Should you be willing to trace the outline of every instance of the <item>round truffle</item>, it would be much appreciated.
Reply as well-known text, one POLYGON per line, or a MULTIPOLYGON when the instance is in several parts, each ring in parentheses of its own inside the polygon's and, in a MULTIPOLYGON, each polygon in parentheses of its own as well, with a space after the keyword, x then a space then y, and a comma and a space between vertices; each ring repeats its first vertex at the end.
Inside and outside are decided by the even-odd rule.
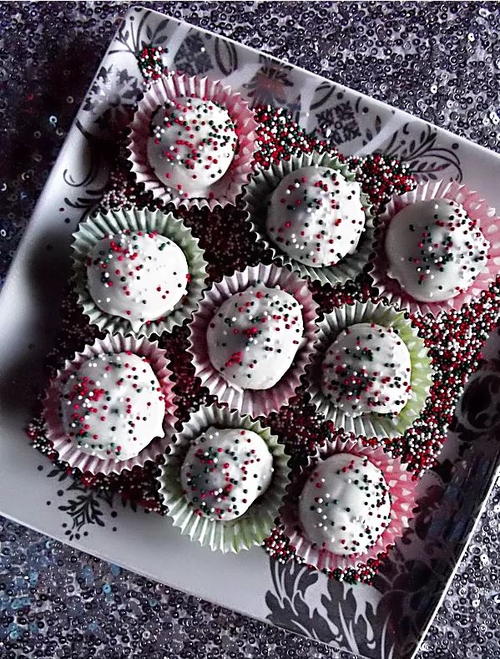
POLYGON ((144 323, 162 318, 172 311, 186 293, 189 276, 188 265, 182 249, 174 242, 168 238, 153 232, 151 233, 121 233, 104 238, 95 244, 89 256, 87 268, 87 279, 89 292, 96 305, 107 314, 123 317, 130 321, 133 328, 137 329, 144 323))
POLYGON ((237 136, 234 124, 226 109, 211 101, 207 101, 197 98, 182 98, 166 103, 157 109, 151 120, 151 132, 147 144, 147 153, 149 162, 155 174, 164 186, 173 189, 182 196, 188 198, 208 196, 210 186, 220 180, 228 170, 234 157, 237 146, 237 136))
POLYGON ((211 427, 192 443, 181 467, 181 483, 185 496, 199 514, 214 520, 227 521, 237 519, 245 513, 258 497, 264 493, 270 484, 273 471, 273 458, 263 438, 254 432, 239 428, 219 429, 211 427))
POLYGON ((207 342, 210 361, 215 369, 234 387, 238 389, 264 390, 273 387, 284 375, 290 367, 303 340, 303 322, 301 305, 291 294, 279 289, 256 285, 233 295, 222 303, 215 313, 207 329, 207 342))
POLYGON ((315 166, 298 169, 285 176, 271 195, 266 222, 267 235, 284 252, 292 258, 306 265, 314 267, 333 266, 347 255, 355 251, 364 228, 366 219, 361 199, 361 185, 355 181, 348 181, 340 172, 327 167, 315 166))
POLYGON ((391 500, 389 487, 382 471, 366 458, 347 453, 335 454, 319 463, 307 481, 299 498, 299 518, 306 537, 317 546, 340 556, 346 556, 364 553, 373 546, 390 523, 391 515, 391 500))
POLYGON ((105 459, 111 458, 121 461, 134 457, 156 437, 163 437, 163 421, 165 413, 165 402, 158 379, 146 358, 123 352, 114 354, 100 354, 82 363, 76 372, 72 373, 63 387, 61 405, 63 427, 67 436, 77 443, 81 451, 105 459))
POLYGON ((411 358, 407 346, 393 329, 372 323, 359 323, 348 327, 339 334, 327 350, 322 364, 321 387, 323 394, 336 406, 351 416, 359 416, 367 413, 398 414, 406 404, 410 395, 411 358))
POLYGON ((388 275, 397 280, 404 291, 416 300, 424 302, 438 302, 454 297, 471 286, 486 264, 490 245, 483 235, 476 222, 470 218, 465 210, 459 203, 443 199, 416 202, 405 207, 392 218, 386 234, 385 250, 388 261, 388 275))

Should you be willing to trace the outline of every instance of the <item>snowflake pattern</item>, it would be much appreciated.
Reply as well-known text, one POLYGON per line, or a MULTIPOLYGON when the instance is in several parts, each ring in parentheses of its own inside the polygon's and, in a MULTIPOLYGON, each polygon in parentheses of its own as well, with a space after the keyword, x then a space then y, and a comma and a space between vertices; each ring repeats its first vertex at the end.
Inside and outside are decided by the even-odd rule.
POLYGON ((136 77, 132 76, 126 69, 119 69, 112 64, 108 67, 101 67, 87 97, 84 102, 82 109, 92 114, 94 123, 103 131, 108 130, 118 131, 126 125, 130 118, 130 112, 140 93, 140 88, 136 77))

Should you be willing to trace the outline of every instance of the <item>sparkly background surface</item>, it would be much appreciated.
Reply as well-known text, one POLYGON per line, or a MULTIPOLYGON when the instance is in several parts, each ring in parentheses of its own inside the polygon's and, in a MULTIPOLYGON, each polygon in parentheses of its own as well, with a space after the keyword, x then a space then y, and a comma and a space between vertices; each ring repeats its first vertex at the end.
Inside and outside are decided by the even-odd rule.
MULTIPOLYGON (((411 112, 498 151, 499 98, 496 78, 500 68, 499 15, 496 3, 288 3, 246 2, 238 3, 160 2, 143 4, 253 46, 411 112)), ((0 657, 108 657, 181 658, 339 657, 348 656, 148 581, 0 518, 0 657)), ((129 3, 12 3, 0 3, 0 283, 4 277, 16 246, 75 113, 116 26, 116 18, 126 12, 129 3)), ((470 657, 488 659, 500 656, 500 576, 499 539, 500 488, 495 490, 464 560, 418 658, 470 657)))

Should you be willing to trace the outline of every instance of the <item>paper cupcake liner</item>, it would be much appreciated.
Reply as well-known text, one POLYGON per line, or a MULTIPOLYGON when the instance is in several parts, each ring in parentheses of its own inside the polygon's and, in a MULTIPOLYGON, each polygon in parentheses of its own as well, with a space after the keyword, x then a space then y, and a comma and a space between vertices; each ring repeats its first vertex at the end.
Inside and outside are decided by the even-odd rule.
POLYGON ((458 310, 471 299, 476 298, 494 282, 500 268, 500 217, 495 216, 495 212, 479 194, 456 182, 439 181, 421 182, 414 190, 392 198, 383 214, 379 215, 379 223, 375 236, 376 250, 370 273, 376 287, 382 296, 395 305, 412 313, 429 314, 436 316, 442 311, 458 310), (478 276, 469 289, 452 298, 439 302, 422 302, 414 299, 402 289, 397 280, 391 278, 387 275, 388 263, 385 254, 385 234, 391 219, 403 208, 414 202, 444 198, 461 204, 472 219, 476 220, 484 236, 490 243, 487 265, 478 276))
POLYGON ((400 460, 389 457, 381 448, 376 449, 365 447, 359 442, 335 440, 322 447, 315 458, 310 458, 308 464, 293 479, 288 489, 289 493, 284 504, 281 515, 284 531, 295 551, 297 557, 309 565, 319 570, 330 573, 337 569, 344 570, 363 566, 371 559, 381 558, 395 544, 396 540, 402 536, 416 506, 415 495, 415 482, 400 460), (304 534, 298 515, 298 499, 310 473, 318 462, 337 453, 351 453, 357 456, 365 456, 377 467, 381 470, 390 489, 391 503, 391 519, 387 527, 373 546, 364 553, 346 556, 337 555, 312 543, 304 534))
POLYGON ((159 476, 160 492, 174 526, 180 529, 181 533, 211 549, 226 552, 237 552, 262 544, 265 538, 269 535, 277 517, 288 483, 288 458, 277 438, 270 430, 248 416, 243 416, 225 407, 212 405, 196 411, 183 426, 182 431, 174 437, 159 476), (195 513, 193 507, 184 496, 180 479, 180 470, 192 441, 211 425, 221 428, 243 428, 256 433, 263 438, 273 456, 273 464, 274 472, 270 486, 249 508, 239 519, 228 521, 211 520, 195 513))
POLYGON ((164 203, 172 203, 177 207, 181 205, 188 207, 207 207, 211 210, 216 207, 235 203, 236 198, 241 192, 251 173, 255 145, 257 124, 253 112, 241 95, 219 81, 212 81, 205 77, 170 72, 153 83, 140 101, 132 122, 128 151, 133 173, 138 183, 164 203), (210 188, 210 198, 183 198, 177 192, 162 185, 150 165, 147 156, 147 143, 151 118, 158 107, 180 97, 194 97, 210 100, 224 107, 228 112, 234 124, 238 138, 238 147, 228 172, 210 188))
POLYGON ((310 383, 309 390, 311 401, 320 413, 332 421, 335 427, 350 432, 359 437, 391 438, 401 436, 422 413, 432 382, 432 366, 423 339, 419 337, 416 329, 403 313, 383 303, 375 303, 370 301, 363 303, 357 302, 351 305, 338 306, 320 322, 313 359, 309 371, 310 383), (409 350, 411 361, 411 395, 406 405, 398 415, 391 416, 375 413, 364 414, 355 418, 341 410, 325 397, 321 389, 322 362, 326 351, 339 333, 347 327, 362 322, 373 322, 382 326, 394 328, 409 350))
POLYGON ((98 326, 103 331, 109 333, 131 334, 139 337, 143 336, 160 335, 190 318, 195 310, 204 290, 207 264, 203 257, 203 251, 199 246, 199 242, 181 220, 176 218, 170 213, 132 208, 101 213, 87 219, 80 225, 74 236, 72 247, 73 253, 74 284, 78 299, 78 303, 91 324, 98 326), (106 313, 98 307, 91 296, 87 286, 87 261, 89 253, 97 242, 108 235, 123 232, 124 230, 149 232, 155 231, 176 243, 182 250, 186 258, 191 278, 188 285, 186 294, 168 315, 161 319, 144 322, 137 327, 128 319, 106 313))
POLYGON ((268 414, 286 404, 300 384, 301 378, 310 359, 317 330, 316 319, 317 305, 314 301, 305 281, 286 268, 280 268, 273 265, 260 264, 256 266, 250 266, 229 276, 224 277, 221 282, 214 283, 210 289, 206 291, 190 324, 189 349, 196 375, 200 378, 203 385, 222 402, 244 414, 254 417, 268 414), (299 349, 291 366, 284 376, 275 386, 265 390, 240 390, 228 383, 212 365, 209 359, 207 341, 207 328, 216 311, 227 298, 255 284, 279 288, 289 293, 301 304, 304 328, 303 344, 299 349))
POLYGON ((131 470, 135 467, 142 467, 147 461, 154 461, 164 453, 174 431, 176 407, 170 370, 168 369, 165 351, 159 348, 157 343, 144 338, 126 337, 116 335, 97 340, 91 345, 86 345, 82 353, 76 353, 72 361, 66 360, 65 365, 50 382, 44 402, 44 409, 43 413, 47 430, 47 437, 58 455, 58 459, 83 472, 94 474, 119 474, 125 470, 131 470), (110 354, 126 351, 149 358, 151 367, 159 381, 166 401, 166 411, 163 424, 164 437, 156 438, 135 457, 121 462, 111 458, 105 459, 83 452, 74 441, 67 437, 63 427, 60 409, 62 387, 66 382, 70 374, 74 373, 83 362, 100 354, 110 354))
POLYGON ((281 265, 286 265, 311 280, 334 286, 340 285, 356 278, 368 264, 374 248, 374 223, 371 211, 371 204, 366 194, 361 193, 361 200, 365 209, 366 223, 355 253, 346 256, 333 266, 313 267, 303 264, 292 258, 281 250, 268 238, 266 230, 267 206, 271 195, 283 178, 293 171, 301 168, 315 165, 329 167, 338 171, 349 181, 355 180, 356 176, 348 167, 337 158, 329 155, 315 152, 308 154, 302 154, 272 165, 268 168, 258 170, 252 177, 245 189, 243 198, 244 206, 249 212, 260 236, 272 254, 274 260, 281 265))

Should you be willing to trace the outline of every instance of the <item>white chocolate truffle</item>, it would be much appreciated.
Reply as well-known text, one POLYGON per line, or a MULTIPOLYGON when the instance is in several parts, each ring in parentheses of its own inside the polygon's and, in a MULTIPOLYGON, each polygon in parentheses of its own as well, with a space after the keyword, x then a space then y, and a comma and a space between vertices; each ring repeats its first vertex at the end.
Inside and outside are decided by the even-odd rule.
POLYGON ((90 253, 87 268, 87 277, 89 293, 98 307, 107 314, 126 318, 136 332, 143 323, 165 317, 172 311, 186 293, 189 276, 188 265, 182 249, 174 242, 168 238, 153 232, 151 233, 121 233, 104 238, 95 245, 90 253))
POLYGON ((241 389, 264 390, 272 387, 281 379, 292 364, 298 349, 302 346, 304 330, 301 305, 291 294, 279 289, 255 285, 233 295, 222 303, 215 313, 207 329, 207 339, 209 358, 213 366, 234 388, 241 389))
POLYGON ((273 458, 263 438, 254 432, 239 428, 219 429, 211 427, 192 443, 181 467, 181 483, 185 496, 199 514, 214 520, 227 521, 239 518, 245 513, 258 497, 264 493, 270 484, 273 471, 273 458))
POLYGON ((285 176, 272 194, 267 214, 266 225, 267 234, 278 247, 292 258, 306 265, 314 267, 331 266, 355 251, 365 226, 366 218, 361 199, 361 187, 357 181, 349 181, 339 172, 328 167, 314 166, 297 169, 285 176))
POLYGON ((389 488, 382 471, 366 458, 347 453, 338 453, 320 462, 308 479, 299 499, 299 518, 305 534, 308 539, 319 547, 341 556, 363 554, 373 546, 390 523, 391 515, 391 501, 389 488))
POLYGON ((416 202, 405 207, 392 218, 386 234, 385 249, 388 261, 388 276, 397 280, 404 291, 416 300, 424 302, 438 302, 452 298, 470 287, 486 265, 490 245, 483 235, 476 222, 470 218, 460 203, 443 199, 416 202))
POLYGON ((237 136, 234 124, 226 109, 213 102, 195 98, 182 97, 159 107, 152 117, 151 126, 151 134, 147 143, 147 153, 149 162, 157 177, 163 185, 174 190, 183 197, 188 198, 209 196, 209 188, 224 176, 228 170, 234 157, 237 146, 237 136))
POLYGON ((165 414, 165 402, 158 379, 144 356, 123 353, 101 354, 82 363, 77 371, 70 375, 62 390, 61 410, 64 430, 68 437, 78 444, 80 450, 103 459, 112 459, 123 461, 136 456, 156 437, 164 437, 163 422, 165 414))
POLYGON ((348 327, 339 334, 327 350, 322 365, 321 386, 323 394, 333 403, 347 414, 354 417, 367 413, 398 414, 406 404, 410 396, 411 360, 408 348, 394 329, 370 323, 360 323, 348 327))

